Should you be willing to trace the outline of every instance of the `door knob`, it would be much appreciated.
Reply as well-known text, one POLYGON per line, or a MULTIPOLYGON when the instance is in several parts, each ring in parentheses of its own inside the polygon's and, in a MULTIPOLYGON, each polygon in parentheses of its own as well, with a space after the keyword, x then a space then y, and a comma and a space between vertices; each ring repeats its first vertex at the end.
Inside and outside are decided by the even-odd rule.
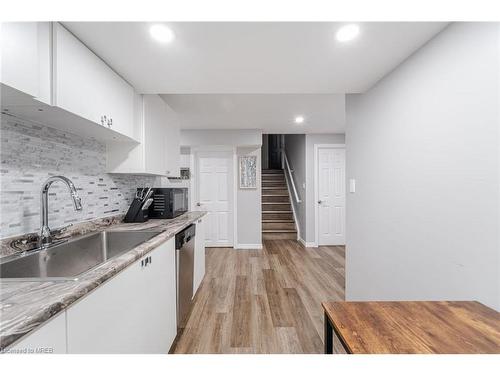
POLYGON ((322 202, 322 200, 318 200, 318 202, 316 203, 321 204, 322 202))
POLYGON ((196 206, 199 206, 197 207, 201 206, 201 203, 197 202, 199 203, 196 203, 196 206))

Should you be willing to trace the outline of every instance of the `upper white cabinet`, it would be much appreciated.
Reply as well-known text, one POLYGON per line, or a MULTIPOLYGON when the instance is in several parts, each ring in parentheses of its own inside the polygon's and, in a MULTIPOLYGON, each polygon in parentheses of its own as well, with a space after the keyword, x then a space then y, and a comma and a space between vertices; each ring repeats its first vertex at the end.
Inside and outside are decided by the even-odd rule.
POLYGON ((176 177, 180 177, 180 132, 177 117, 171 108, 157 95, 144 95, 144 114, 143 112, 144 130, 145 160, 146 165, 150 165, 155 170, 159 171, 161 175, 176 177))
POLYGON ((67 346, 69 354, 94 353, 168 353, 177 333, 176 314, 175 240, 172 238, 95 290, 67 310, 67 346))
POLYGON ((141 144, 127 147, 118 143, 107 143, 107 168, 109 173, 127 173, 160 175, 170 177, 180 177, 180 131, 178 119, 175 113, 159 95, 135 95, 135 129, 134 133, 141 144))
MULTIPOLYGON (((51 54, 50 50, 51 30, 51 24, 48 22, 5 22, 0 25, 1 69, 0 80, 3 84, 20 91, 44 103, 50 104, 51 96, 51 54)), ((14 96, 15 92, 6 90, 2 90, 2 97, 14 96)))
POLYGON ((103 141, 118 141, 133 144, 138 142, 134 136, 134 111, 133 107, 134 93, 133 88, 81 42, 59 23, 38 22, 1 23, 1 99, 2 110, 23 119, 34 121, 62 130, 103 141))
POLYGON ((133 139, 133 108, 134 92, 132 87, 117 74, 105 63, 59 23, 54 23, 53 38, 54 105, 95 123, 109 128, 133 139))

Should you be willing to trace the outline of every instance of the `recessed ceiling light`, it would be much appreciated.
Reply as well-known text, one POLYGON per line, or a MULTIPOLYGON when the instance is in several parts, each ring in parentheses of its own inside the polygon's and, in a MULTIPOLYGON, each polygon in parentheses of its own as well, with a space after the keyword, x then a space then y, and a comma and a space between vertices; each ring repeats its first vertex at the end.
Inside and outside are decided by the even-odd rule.
POLYGON ((305 120, 303 116, 296 116, 294 120, 296 124, 300 124, 304 123, 304 119, 305 120))
POLYGON ((359 35, 360 29, 358 25, 356 24, 350 24, 342 26, 337 32, 336 35, 336 39, 341 42, 346 42, 350 41, 354 39, 359 35))
POLYGON ((150 34, 152 38, 159 42, 164 43, 170 43, 175 37, 175 36, 172 30, 166 26, 161 24, 155 24, 150 27, 150 34))

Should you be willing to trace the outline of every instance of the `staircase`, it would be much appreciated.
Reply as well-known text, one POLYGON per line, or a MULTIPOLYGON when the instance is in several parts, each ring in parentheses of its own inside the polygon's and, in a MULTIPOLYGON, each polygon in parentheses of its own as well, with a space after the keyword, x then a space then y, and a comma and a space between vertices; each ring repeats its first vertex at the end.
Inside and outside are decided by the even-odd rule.
POLYGON ((263 240, 289 239, 297 239, 297 234, 288 190, 283 170, 269 169, 262 169, 262 236, 263 240))

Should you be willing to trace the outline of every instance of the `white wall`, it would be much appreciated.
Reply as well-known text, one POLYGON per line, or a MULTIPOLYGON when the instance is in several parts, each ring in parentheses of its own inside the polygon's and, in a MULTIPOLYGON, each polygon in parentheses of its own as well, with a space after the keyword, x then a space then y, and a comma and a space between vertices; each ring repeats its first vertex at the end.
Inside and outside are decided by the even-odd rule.
POLYGON ((269 155, 269 138, 268 134, 263 134, 262 137, 261 157, 262 170, 263 169, 268 169, 269 167, 269 159, 268 161, 269 155))
POLYGON ((357 179, 356 194, 348 194, 347 205, 346 296, 348 300, 477 300, 500 311, 499 188, 500 24, 459 23, 451 25, 365 94, 347 97, 347 178, 357 179))
POLYGON ((293 205, 296 216, 298 229, 298 235, 302 238, 304 238, 306 229, 306 190, 305 186, 306 182, 306 136, 303 134, 287 134, 285 137, 285 151, 292 170, 293 168, 293 178, 300 198, 302 202, 297 203, 293 196, 293 192, 291 192, 291 201, 293 205))
POLYGON ((237 156, 257 156, 257 189, 239 189, 239 181, 237 178, 237 247, 242 248, 254 248, 262 245, 262 233, 261 190, 261 152, 260 147, 255 147, 251 148, 237 148, 237 156))
POLYGON ((262 132, 259 130, 181 130, 180 142, 182 146, 197 146, 201 145, 206 146, 214 145, 217 146, 226 145, 246 147, 261 146, 262 144, 262 132))

